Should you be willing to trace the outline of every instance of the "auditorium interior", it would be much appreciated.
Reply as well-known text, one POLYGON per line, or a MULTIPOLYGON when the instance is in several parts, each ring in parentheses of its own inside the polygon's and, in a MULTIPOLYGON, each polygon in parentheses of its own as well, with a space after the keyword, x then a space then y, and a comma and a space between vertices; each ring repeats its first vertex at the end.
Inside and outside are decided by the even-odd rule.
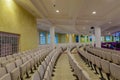
POLYGON ((0 14, 0 80, 120 80, 120 0, 0 0, 0 9, 1 7, 0 14))

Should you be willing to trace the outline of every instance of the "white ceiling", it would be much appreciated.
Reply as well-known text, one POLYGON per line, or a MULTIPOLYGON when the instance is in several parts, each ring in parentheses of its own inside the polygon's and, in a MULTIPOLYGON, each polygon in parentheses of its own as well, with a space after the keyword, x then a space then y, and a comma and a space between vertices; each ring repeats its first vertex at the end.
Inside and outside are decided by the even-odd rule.
POLYGON ((103 33, 104 32, 109 32, 117 31, 114 29, 116 25, 119 30, 120 30, 120 22, 119 24, 120 18, 120 0, 15 0, 15 1, 26 9, 37 18, 37 20, 38 28, 46 30, 49 30, 49 27, 54 26, 56 27, 57 32, 61 32, 82 34, 89 34, 90 27, 92 26, 96 27, 101 27, 103 33), (94 15, 91 13, 94 11, 96 11, 96 14, 94 15), (56 13, 56 10, 59 10, 60 12, 61 13, 56 13), (54 7, 53 5, 55 4, 56 6, 54 7))

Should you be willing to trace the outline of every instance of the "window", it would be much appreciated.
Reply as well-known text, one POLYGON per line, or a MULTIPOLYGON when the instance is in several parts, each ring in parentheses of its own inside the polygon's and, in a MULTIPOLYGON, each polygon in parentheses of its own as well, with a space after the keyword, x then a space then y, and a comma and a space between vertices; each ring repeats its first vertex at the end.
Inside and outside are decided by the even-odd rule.
MULTIPOLYGON (((58 34, 55 34, 55 40, 54 38, 55 43, 58 43, 58 34)), ((48 35, 48 39, 47 43, 50 44, 50 32, 48 35)))
POLYGON ((46 44, 46 33, 44 32, 40 32, 40 44, 46 44))
POLYGON ((47 41, 49 45, 50 43, 50 32, 48 35, 48 41, 47 41))
POLYGON ((114 36, 114 40, 118 42, 120 41, 120 32, 116 32, 112 34, 114 36))
POLYGON ((92 42, 92 36, 89 36, 90 42, 92 42))
POLYGON ((81 39, 80 37, 81 41, 81 42, 85 42, 85 36, 81 35, 81 39))
POLYGON ((101 40, 103 43, 104 41, 104 37, 102 35, 101 40))
POLYGON ((116 32, 116 35, 115 40, 119 42, 119 36, 120 38, 119 33, 120 32, 116 32))
POLYGON ((57 45, 58 41, 58 36, 59 35, 55 34, 55 42, 57 45))
POLYGON ((76 40, 77 44, 79 41, 79 37, 80 36, 76 35, 76 40))
POLYGON ((15 53, 17 53, 19 50, 19 39, 20 35, 11 33, 1 32, 0 33, 0 56, 4 56, 9 55, 15 53))
POLYGON ((108 42, 112 41, 111 40, 110 36, 106 36, 106 41, 108 42))

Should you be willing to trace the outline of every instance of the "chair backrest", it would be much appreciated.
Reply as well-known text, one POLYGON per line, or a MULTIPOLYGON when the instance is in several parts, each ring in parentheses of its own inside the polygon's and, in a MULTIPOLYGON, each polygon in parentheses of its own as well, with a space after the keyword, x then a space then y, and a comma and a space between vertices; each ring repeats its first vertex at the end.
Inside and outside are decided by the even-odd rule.
POLYGON ((95 65, 99 68, 101 68, 101 63, 100 65, 101 58, 97 57, 95 57, 95 65))
POLYGON ((119 56, 116 54, 112 54, 112 62, 116 64, 120 64, 119 59, 120 61, 120 56, 119 56))
POLYGON ((6 69, 3 67, 1 67, 0 70, 0 78, 7 73, 6 69))
POLYGON ((27 60, 31 59, 31 56, 29 55, 27 55, 27 60))
POLYGON ((18 66, 22 65, 22 60, 20 59, 18 59, 15 61, 16 67, 20 67, 18 66))
POLYGON ((0 57, 0 62, 7 60, 6 57, 0 57))
POLYGON ((30 54, 31 58, 34 58, 35 57, 35 53, 33 54, 34 53, 30 54))
POLYGON ((91 58, 90 57, 92 64, 95 64, 95 57, 97 56, 92 55, 90 56, 91 58))
POLYGON ((23 77, 26 72, 27 68, 27 63, 25 63, 21 65, 20 66, 21 77, 23 77))
POLYGON ((44 69, 45 71, 47 67, 47 65, 46 61, 43 61, 41 65, 43 65, 44 69))
POLYGON ((76 71, 74 71, 77 76, 78 76, 79 80, 83 79, 82 78, 82 68, 78 65, 76 65, 75 70, 76 71))
POLYGON ((102 70, 106 73, 110 73, 110 62, 103 59, 102 58, 100 63, 101 63, 102 70))
POLYGON ((50 59, 48 55, 45 59, 45 60, 47 64, 48 65, 50 61, 50 59))
POLYGON ((11 72, 12 70, 16 68, 15 63, 13 62, 6 64, 6 68, 7 72, 11 72))
POLYGON ((10 72, 11 74, 11 76, 12 80, 20 80, 20 68, 18 68, 20 67, 16 68, 10 72))
POLYGON ((42 80, 45 72, 44 67, 43 65, 40 65, 38 69, 39 74, 41 79, 42 80))
POLYGON ((27 58, 25 57, 23 57, 21 58, 23 63, 25 63, 27 60, 27 58))
POLYGON ((91 80, 88 74, 84 71, 82 71, 82 80, 91 80))
POLYGON ((9 62, 10 61, 6 60, 1 62, 1 66, 3 67, 7 66, 5 65, 9 63, 9 62))
POLYGON ((7 60, 11 59, 12 57, 13 59, 12 55, 8 55, 7 57, 6 55, 7 60))
POLYGON ((106 58, 108 61, 112 61, 112 55, 109 51, 107 54, 106 52, 106 58))
POLYGON ((116 78, 114 79, 116 80, 120 80, 120 66, 113 63, 111 63, 110 66, 110 70, 112 77, 116 78))
POLYGON ((20 55, 18 54, 13 54, 12 56, 15 58, 20 55))
POLYGON ((49 72, 47 70, 45 73, 44 79, 46 80, 50 80, 49 77, 49 72))
POLYGON ((103 59, 107 59, 106 54, 105 56, 106 52, 101 52, 102 57, 103 59))
POLYGON ((31 80, 43 80, 41 79, 40 78, 38 71, 36 71, 33 75, 31 80))
POLYGON ((2 78, 1 76, 0 80, 12 80, 9 72, 8 74, 5 74, 2 78))

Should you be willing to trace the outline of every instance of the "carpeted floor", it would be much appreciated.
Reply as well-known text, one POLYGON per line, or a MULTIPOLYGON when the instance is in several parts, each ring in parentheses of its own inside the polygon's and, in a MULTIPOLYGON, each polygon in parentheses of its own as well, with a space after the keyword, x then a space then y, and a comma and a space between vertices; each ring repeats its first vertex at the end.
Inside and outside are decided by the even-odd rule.
POLYGON ((71 68, 70 67, 68 58, 67 54, 62 54, 58 60, 54 74, 54 77, 53 75, 52 80, 74 80, 77 78, 73 76, 73 72, 71 72, 71 68))

